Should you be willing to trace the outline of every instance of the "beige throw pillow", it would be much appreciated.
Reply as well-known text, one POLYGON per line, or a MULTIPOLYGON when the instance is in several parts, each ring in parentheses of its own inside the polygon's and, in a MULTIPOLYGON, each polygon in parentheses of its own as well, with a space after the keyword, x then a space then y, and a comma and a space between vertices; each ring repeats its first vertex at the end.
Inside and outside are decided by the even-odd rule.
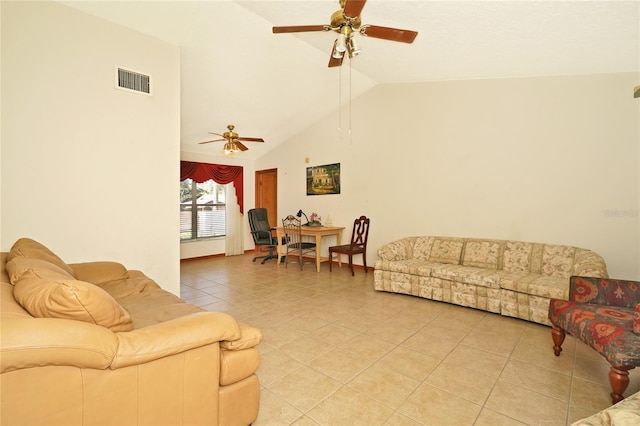
POLYGON ((6 270, 13 285, 22 279, 33 278, 60 279, 67 279, 74 280, 75 278, 64 270, 56 265, 45 260, 37 259, 30 259, 22 256, 18 256, 6 263, 6 270))
POLYGON ((15 299, 34 317, 40 317, 66 319, 82 321, 102 326, 107 328, 114 332, 132 331, 132 320, 128 312, 113 299, 107 292, 92 284, 71 279, 59 279, 25 278, 16 282, 13 290, 15 299))
POLYGON ((55 265, 67 272, 70 275, 75 277, 73 269, 66 264, 62 259, 42 244, 34 240, 27 238, 21 238, 14 243, 9 253, 8 260, 12 260, 18 257, 24 257, 30 259, 38 259, 46 261, 55 265))

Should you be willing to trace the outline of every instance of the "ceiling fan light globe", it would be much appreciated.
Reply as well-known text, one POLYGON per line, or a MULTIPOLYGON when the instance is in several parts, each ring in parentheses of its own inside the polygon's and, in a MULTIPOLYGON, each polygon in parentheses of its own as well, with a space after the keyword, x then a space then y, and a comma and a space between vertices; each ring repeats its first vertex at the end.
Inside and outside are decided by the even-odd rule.
POLYGON ((362 50, 357 43, 355 39, 356 38, 350 37, 348 40, 348 45, 349 55, 350 57, 354 57, 360 54, 362 50))
POLYGON ((347 49, 346 41, 347 37, 345 35, 341 34, 338 37, 336 44, 335 50, 341 53, 344 53, 347 49))

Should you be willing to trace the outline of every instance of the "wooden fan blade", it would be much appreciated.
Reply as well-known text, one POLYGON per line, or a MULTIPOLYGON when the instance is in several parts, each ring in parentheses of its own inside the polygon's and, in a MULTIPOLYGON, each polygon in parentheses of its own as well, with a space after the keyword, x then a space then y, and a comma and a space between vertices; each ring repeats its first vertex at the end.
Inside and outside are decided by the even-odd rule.
POLYGON ((260 138, 241 137, 240 137, 239 137, 235 139, 236 141, 240 140, 241 141, 260 142, 264 142, 264 139, 260 138))
POLYGON ((337 42, 335 39, 334 43, 333 48, 330 55, 330 59, 328 65, 328 67, 336 67, 341 66, 344 58, 344 53, 342 57, 338 58, 334 58, 333 55, 337 42))
POLYGON ((239 151, 245 151, 249 149, 243 144, 237 140, 234 141, 234 142, 236 146, 237 147, 241 150, 239 151))
POLYGON ((303 26, 273 26, 272 30, 274 34, 281 33, 304 32, 323 31, 327 31, 329 30, 328 26, 324 25, 305 25, 303 26))
POLYGON ((341 66, 343 61, 344 57, 339 58, 335 58, 332 56, 331 55, 328 65, 328 67, 337 67, 341 66))
POLYGON ((412 43, 416 37, 418 33, 414 31, 371 25, 363 26, 360 32, 364 35, 370 37, 377 38, 406 43, 412 43))
POLYGON ((198 143, 200 144, 205 144, 215 142, 223 141, 226 139, 216 139, 218 140, 214 140, 202 142, 198 143))
POLYGON ((224 135, 212 132, 207 132, 210 134, 216 135, 224 138, 224 135))
POLYGON ((364 7, 366 0, 346 0, 346 2, 343 11, 344 15, 350 18, 354 18, 359 17, 361 12, 364 7))

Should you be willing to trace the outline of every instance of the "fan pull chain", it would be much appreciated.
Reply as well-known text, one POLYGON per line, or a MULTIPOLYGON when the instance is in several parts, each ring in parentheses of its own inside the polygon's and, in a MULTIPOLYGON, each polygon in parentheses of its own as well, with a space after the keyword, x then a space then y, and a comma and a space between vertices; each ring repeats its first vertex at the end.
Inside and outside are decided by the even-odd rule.
POLYGON ((342 67, 339 67, 339 76, 338 93, 339 97, 338 101, 339 105, 339 113, 338 128, 340 135, 342 131, 342 106, 341 108, 342 102, 341 103, 342 95, 342 67))
POLYGON ((351 59, 349 62, 349 116, 349 138, 350 144, 352 141, 351 137, 352 111, 352 72, 351 59))

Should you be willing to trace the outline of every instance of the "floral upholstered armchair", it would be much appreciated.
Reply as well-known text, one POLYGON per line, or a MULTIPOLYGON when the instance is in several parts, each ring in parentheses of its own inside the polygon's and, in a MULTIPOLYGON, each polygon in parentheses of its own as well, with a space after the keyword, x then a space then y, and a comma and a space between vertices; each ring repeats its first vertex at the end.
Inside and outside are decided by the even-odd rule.
POLYGON ((611 366, 609 374, 609 378, 612 390, 611 394, 612 404, 621 401, 629 383, 629 371, 640 364, 640 282, 604 278, 573 276, 570 279, 569 301, 552 299, 549 305, 549 318, 553 327, 552 333, 554 353, 559 357, 566 332, 593 348, 607 360, 611 366))

